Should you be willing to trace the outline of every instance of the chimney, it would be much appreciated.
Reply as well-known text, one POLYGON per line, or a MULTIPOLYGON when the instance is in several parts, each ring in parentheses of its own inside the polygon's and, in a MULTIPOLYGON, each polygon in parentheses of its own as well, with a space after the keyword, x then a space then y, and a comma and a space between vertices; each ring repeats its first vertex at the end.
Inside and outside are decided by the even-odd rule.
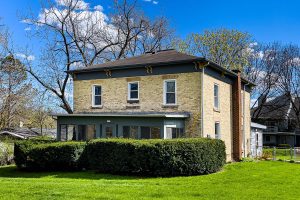
POLYGON ((236 161, 240 161, 242 156, 242 132, 241 127, 242 129, 242 116, 241 87, 241 72, 238 70, 233 70, 237 75, 236 79, 234 81, 232 88, 232 99, 233 127, 233 160, 236 161))

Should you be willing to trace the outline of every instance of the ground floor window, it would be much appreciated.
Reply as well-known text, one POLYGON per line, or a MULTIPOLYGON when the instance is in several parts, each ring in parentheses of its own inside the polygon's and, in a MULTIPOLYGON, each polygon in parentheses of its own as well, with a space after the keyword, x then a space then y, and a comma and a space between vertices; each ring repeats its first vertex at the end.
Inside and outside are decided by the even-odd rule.
POLYGON ((266 142, 270 142, 271 138, 270 140, 270 136, 267 135, 265 138, 266 140, 266 142))
POLYGON ((166 127, 166 139, 179 138, 185 137, 184 136, 184 132, 183 128, 170 127, 166 127))
POLYGON ((138 126, 123 126, 123 138, 130 138, 137 139, 138 137, 138 126))
POLYGON ((141 129, 141 139, 158 139, 160 138, 160 134, 161 130, 159 127, 146 127, 142 126, 141 129))
POLYGON ((77 130, 78 136, 78 140, 89 140, 94 139, 96 134, 96 130, 95 125, 78 125, 78 132, 77 130))
POLYGON ((75 125, 71 125, 63 124, 64 125, 60 125, 60 139, 61 141, 65 141, 76 140, 76 136, 75 125))
POLYGON ((111 126, 106 126, 105 129, 105 133, 107 138, 109 138, 113 137, 113 127, 111 126))
POLYGON ((221 139, 220 126, 220 122, 215 122, 215 138, 217 139, 221 139))

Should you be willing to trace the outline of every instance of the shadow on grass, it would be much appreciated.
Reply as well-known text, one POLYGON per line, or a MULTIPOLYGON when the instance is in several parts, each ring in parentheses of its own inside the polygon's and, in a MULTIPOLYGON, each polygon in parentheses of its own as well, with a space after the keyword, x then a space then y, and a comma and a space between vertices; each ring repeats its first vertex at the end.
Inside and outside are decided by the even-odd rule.
POLYGON ((104 174, 98 173, 94 171, 90 171, 70 172, 30 172, 18 170, 15 165, 9 165, 11 166, 6 166, 0 167, 0 178, 43 178, 47 177, 56 178, 80 179, 101 180, 130 180, 143 179, 145 178, 134 176, 122 176, 118 175, 104 174))

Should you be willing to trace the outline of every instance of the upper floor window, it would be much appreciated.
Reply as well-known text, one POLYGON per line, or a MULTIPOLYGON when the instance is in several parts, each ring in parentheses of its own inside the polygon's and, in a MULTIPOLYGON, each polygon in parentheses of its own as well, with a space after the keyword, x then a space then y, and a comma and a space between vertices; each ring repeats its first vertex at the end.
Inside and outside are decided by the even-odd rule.
POLYGON ((219 85, 218 84, 214 84, 214 108, 218 110, 219 110, 219 85))
POLYGON ((176 103, 176 80, 165 80, 164 83, 164 104, 169 105, 175 105, 176 103))
POLYGON ((102 104, 102 87, 98 85, 93 85, 92 94, 92 106, 95 107, 100 107, 102 104))
POLYGON ((220 130, 220 122, 215 122, 215 138, 217 139, 221 139, 220 130))
POLYGON ((128 84, 128 100, 139 100, 139 82, 131 82, 129 83, 128 84))

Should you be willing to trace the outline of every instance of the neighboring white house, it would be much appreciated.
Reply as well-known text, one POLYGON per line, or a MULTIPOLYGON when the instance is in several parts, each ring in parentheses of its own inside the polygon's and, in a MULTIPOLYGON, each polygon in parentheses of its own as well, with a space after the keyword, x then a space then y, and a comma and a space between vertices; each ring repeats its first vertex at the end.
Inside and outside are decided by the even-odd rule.
POLYGON ((263 129, 264 131, 267 127, 263 125, 256 123, 251 122, 251 157, 260 157, 262 155, 263 145, 263 129))

